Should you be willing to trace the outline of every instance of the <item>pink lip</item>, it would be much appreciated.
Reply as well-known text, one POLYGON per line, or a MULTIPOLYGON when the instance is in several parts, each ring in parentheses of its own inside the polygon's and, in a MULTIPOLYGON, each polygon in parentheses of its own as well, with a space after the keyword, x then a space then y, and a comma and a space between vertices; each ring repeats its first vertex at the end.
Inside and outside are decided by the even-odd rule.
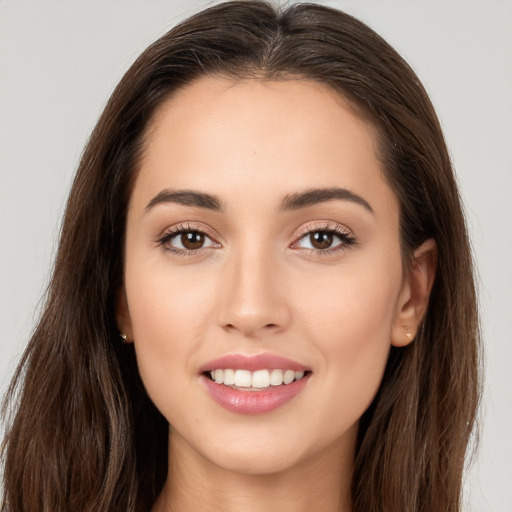
POLYGON ((216 383, 204 375, 199 376, 213 400, 227 410, 233 412, 243 414, 261 414, 270 412, 286 404, 304 389, 311 374, 306 374, 304 377, 287 385, 285 384, 260 391, 246 391, 235 389, 225 385, 216 383))
POLYGON ((217 369, 242 369, 252 371, 263 369, 281 369, 285 370, 290 369, 296 371, 307 371, 311 369, 297 362, 272 353, 262 353, 253 355, 237 354, 230 354, 208 362, 199 368, 200 372, 208 372, 217 369))
POLYGON ((260 414, 270 412, 282 406, 288 402, 303 390, 311 374, 307 373, 303 378, 288 385, 284 384, 259 391, 248 391, 237 389, 221 384, 216 383, 203 374, 218 369, 240 369, 252 371, 264 369, 277 369, 299 371, 311 371, 309 368, 297 362, 272 353, 263 353, 259 354, 229 354, 208 362, 200 367, 200 378, 213 400, 229 411, 244 414, 260 414))

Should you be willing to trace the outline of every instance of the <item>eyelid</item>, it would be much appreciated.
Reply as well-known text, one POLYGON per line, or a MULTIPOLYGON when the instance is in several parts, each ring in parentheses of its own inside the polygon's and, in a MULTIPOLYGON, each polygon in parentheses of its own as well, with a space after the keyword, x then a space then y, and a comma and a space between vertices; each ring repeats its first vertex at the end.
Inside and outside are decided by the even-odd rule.
MULTIPOLYGON (((294 237, 294 241, 289 246, 290 248, 319 255, 325 255, 344 250, 356 244, 357 242, 356 238, 348 227, 334 221, 320 220, 302 226, 294 237), (298 243, 307 236, 316 232, 328 232, 339 238, 341 242, 332 247, 324 249, 297 247, 298 243)), ((220 237, 214 233, 212 229, 205 225, 188 221, 167 227, 156 239, 155 243, 166 250, 178 255, 191 256, 197 256, 209 249, 223 247, 219 241, 220 237), (177 247, 169 247, 165 245, 174 237, 187 232, 198 232, 209 238, 213 242, 213 246, 202 247, 195 249, 184 249, 177 247)))
POLYGON ((292 248, 307 252, 323 255, 328 255, 334 252, 345 250, 351 247, 357 243, 357 239, 351 230, 347 227, 337 222, 322 220, 307 224, 301 227, 290 246, 292 248), (328 232, 333 234, 339 238, 342 243, 330 248, 325 249, 307 248, 296 247, 298 243, 307 236, 316 232, 328 232))
POLYGON ((167 227, 158 235, 158 239, 168 234, 172 233, 176 234, 181 232, 196 231, 207 235, 213 239, 219 239, 218 235, 210 228, 208 226, 201 223, 197 223, 192 221, 185 221, 167 227))
POLYGON ((170 240, 181 233, 192 232, 197 232, 202 234, 209 238, 215 245, 215 248, 222 246, 218 239, 219 237, 208 227, 204 225, 192 223, 187 221, 173 225, 168 227, 159 235, 155 241, 156 244, 163 247, 167 250, 177 254, 183 254, 187 255, 198 254, 203 250, 210 249, 213 247, 206 247, 190 250, 178 248, 173 248, 165 247, 165 244, 170 240))
POLYGON ((347 227, 337 222, 325 220, 318 221, 314 221, 303 226, 299 229, 297 239, 303 236, 312 232, 319 231, 330 231, 335 232, 341 234, 352 235, 352 231, 347 227))

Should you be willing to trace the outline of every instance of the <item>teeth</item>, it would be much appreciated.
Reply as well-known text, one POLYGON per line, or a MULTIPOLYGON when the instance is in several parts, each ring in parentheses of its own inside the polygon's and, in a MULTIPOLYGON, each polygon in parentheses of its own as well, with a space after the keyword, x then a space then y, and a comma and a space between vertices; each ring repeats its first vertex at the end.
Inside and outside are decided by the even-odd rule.
POLYGON ((264 369, 251 372, 247 370, 221 369, 217 369, 210 372, 211 377, 216 383, 239 388, 258 389, 264 389, 273 386, 279 386, 283 384, 287 385, 294 381, 299 380, 304 376, 304 371, 299 371, 275 369, 271 370, 264 369))
MULTIPOLYGON (((235 385, 241 387, 251 387, 251 372, 247 370, 236 370, 235 373, 235 385)), ((217 373, 220 370, 216 370, 217 373)))
POLYGON ((230 369, 225 369, 224 372, 223 380, 223 384, 228 385, 234 385, 235 383, 235 374, 234 370, 230 369))
POLYGON ((279 369, 273 369, 270 375, 270 382, 272 386, 277 386, 282 384, 283 382, 283 371, 279 369))
POLYGON ((262 388, 269 387, 271 383, 269 371, 267 370, 257 370, 252 375, 252 387, 258 388, 262 388))
POLYGON ((283 377, 283 382, 286 384, 290 384, 295 378, 295 372, 292 370, 286 370, 283 377))

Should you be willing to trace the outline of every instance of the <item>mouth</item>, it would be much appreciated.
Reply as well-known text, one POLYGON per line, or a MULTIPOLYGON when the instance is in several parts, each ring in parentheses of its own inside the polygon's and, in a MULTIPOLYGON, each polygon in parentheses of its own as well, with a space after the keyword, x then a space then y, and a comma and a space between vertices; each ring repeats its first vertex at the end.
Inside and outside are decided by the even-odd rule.
POLYGON ((257 414, 268 413, 287 404, 304 390, 312 374, 311 369, 295 361, 270 353, 253 355, 237 354, 227 355, 203 365, 200 369, 200 377, 210 397, 227 411, 243 414, 257 414))
POLYGON ((206 378, 218 384, 230 387, 231 389, 243 391, 262 391, 281 386, 287 386, 308 376, 312 371, 302 370, 296 371, 292 369, 261 369, 254 371, 243 369, 220 368, 202 373, 206 378))

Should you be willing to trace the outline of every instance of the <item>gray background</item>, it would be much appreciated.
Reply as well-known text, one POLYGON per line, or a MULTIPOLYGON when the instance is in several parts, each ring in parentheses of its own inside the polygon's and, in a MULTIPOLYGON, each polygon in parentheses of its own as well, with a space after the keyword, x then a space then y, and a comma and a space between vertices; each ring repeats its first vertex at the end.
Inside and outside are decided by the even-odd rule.
MULTIPOLYGON (((85 142, 112 89, 136 56, 152 41, 184 17, 212 3, 204 1, 82 0, 0 0, 0 392, 3 393, 36 319, 38 305, 49 276, 66 195, 85 142)), ((512 0, 402 0, 341 0, 320 2, 341 8, 367 22, 390 42, 411 63, 428 90, 439 114, 458 175, 465 204, 480 276, 482 322, 486 348, 486 384, 483 408, 480 451, 466 480, 466 511, 512 512, 512 337, 509 325, 512 315, 512 0)))

